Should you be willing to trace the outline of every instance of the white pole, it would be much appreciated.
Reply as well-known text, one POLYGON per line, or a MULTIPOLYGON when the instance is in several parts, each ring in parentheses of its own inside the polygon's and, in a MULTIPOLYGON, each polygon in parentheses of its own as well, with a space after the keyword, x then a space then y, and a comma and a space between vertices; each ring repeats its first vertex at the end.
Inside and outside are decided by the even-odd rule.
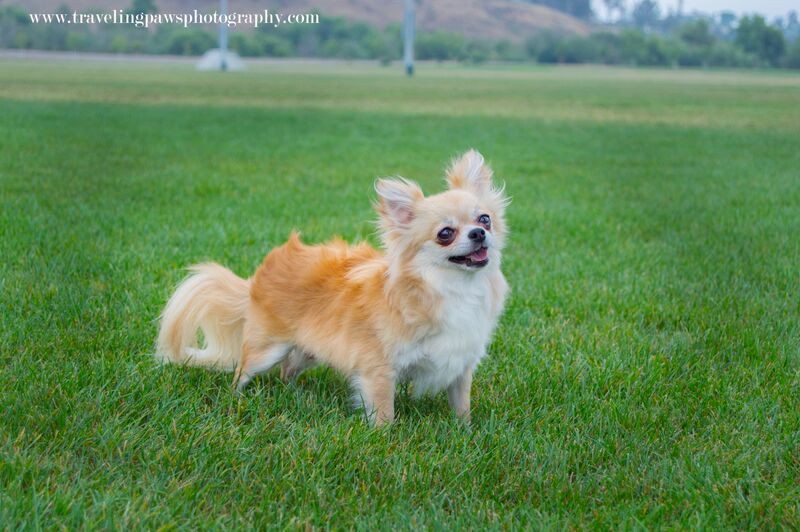
POLYGON ((414 25, 415 22, 414 5, 415 0, 405 0, 404 31, 404 60, 406 73, 408 76, 412 76, 414 72, 414 34, 415 30, 414 25))
MULTIPOLYGON (((221 63, 220 67, 222 71, 226 71, 228 69, 227 58, 227 46, 228 42, 227 35, 227 24, 221 20, 220 24, 219 37, 219 46, 221 58, 221 63)), ((220 0, 220 18, 227 18, 227 0, 220 0)))

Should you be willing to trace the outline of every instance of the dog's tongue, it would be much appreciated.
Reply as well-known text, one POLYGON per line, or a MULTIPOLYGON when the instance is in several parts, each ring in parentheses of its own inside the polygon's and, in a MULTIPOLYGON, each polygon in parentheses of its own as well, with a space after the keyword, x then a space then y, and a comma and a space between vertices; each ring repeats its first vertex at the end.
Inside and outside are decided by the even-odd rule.
POLYGON ((488 249, 483 247, 468 255, 469 259, 474 262, 480 262, 486 260, 488 256, 488 249))

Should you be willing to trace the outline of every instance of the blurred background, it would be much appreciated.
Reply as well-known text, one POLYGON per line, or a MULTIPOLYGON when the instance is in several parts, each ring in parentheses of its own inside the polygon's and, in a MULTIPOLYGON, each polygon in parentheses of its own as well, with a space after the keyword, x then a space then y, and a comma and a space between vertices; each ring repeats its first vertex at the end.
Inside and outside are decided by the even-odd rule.
POLYGON ((797 0, 519 0, 423 0, 415 2, 415 77, 404 76, 404 0, 229 0, 228 13, 318 14, 318 22, 228 28, 228 47, 244 58, 245 72, 197 71, 223 39, 217 25, 31 23, 31 14, 118 13, 142 14, 213 13, 221 8, 216 0, 0 0, 0 413, 0 529, 357 529, 800 530, 800 71, 797 0), (375 177, 400 175, 419 182, 426 194, 440 191, 447 160, 472 147, 481 151, 512 198, 502 267, 512 289, 488 355, 476 375, 471 429, 455 423, 444 394, 418 401, 404 388, 397 397, 398 424, 389 431, 371 431, 349 407, 347 382, 332 371, 316 367, 290 387, 267 374, 239 397, 230 392, 230 375, 152 363, 159 313, 189 264, 216 260, 245 278, 296 228, 310 244, 339 236, 378 245, 372 204, 375 177))
MULTIPOLYGON (((793 0, 590 0, 416 0, 416 59, 465 62, 574 63, 682 67, 800 68, 800 22, 793 0)), ((217 29, 214 25, 185 27, 175 24, 161 24, 145 29, 116 24, 75 25, 59 24, 32 24, 28 13, 97 13, 126 10, 132 13, 181 13, 195 9, 206 14, 220 9, 218 0, 0 0, 0 48, 138 54, 200 55, 217 46, 217 29)), ((372 0, 230 0, 228 12, 255 13, 267 8, 280 13, 318 13, 319 24, 264 25, 257 29, 244 25, 230 29, 229 47, 243 57, 287 57, 377 60, 387 64, 402 58, 403 1, 372 0)))

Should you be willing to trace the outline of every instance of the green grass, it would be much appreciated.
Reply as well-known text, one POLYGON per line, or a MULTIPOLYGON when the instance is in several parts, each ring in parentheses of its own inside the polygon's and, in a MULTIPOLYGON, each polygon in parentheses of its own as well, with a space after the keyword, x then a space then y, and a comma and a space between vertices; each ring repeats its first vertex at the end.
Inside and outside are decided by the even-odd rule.
POLYGON ((423 67, 415 80, 402 79, 394 68, 275 65, 236 75, 199 74, 186 65, 28 62, 0 60, 0 528, 195 527, 448 527, 799 528, 800 505, 800 76, 607 69, 464 69, 423 67), (229 391, 230 375, 156 365, 144 354, 153 351, 157 315, 187 264, 214 259, 245 276, 296 226, 312 242, 338 235, 374 241, 371 186, 375 176, 402 174, 436 191, 447 159, 473 145, 486 155, 514 199, 508 213, 512 234, 503 265, 513 291, 488 356, 476 374, 472 428, 454 421, 442 396, 416 402, 400 391, 397 422, 387 430, 372 430, 349 408, 346 382, 328 369, 315 369, 288 387, 269 374, 238 399, 229 391))

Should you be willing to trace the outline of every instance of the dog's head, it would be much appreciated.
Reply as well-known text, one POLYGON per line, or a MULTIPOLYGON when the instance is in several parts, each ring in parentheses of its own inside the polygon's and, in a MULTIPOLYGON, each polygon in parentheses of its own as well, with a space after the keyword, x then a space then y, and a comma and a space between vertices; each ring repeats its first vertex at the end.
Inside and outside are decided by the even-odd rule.
POLYGON ((416 183, 401 178, 377 180, 376 185, 379 201, 377 207, 383 241, 393 268, 411 268, 417 271, 431 269, 470 272, 474 273, 499 267, 500 257, 506 234, 504 214, 508 201, 502 189, 495 188, 492 181, 492 171, 486 164, 482 155, 476 151, 470 150, 452 163, 446 174, 448 191, 426 197, 416 183))

